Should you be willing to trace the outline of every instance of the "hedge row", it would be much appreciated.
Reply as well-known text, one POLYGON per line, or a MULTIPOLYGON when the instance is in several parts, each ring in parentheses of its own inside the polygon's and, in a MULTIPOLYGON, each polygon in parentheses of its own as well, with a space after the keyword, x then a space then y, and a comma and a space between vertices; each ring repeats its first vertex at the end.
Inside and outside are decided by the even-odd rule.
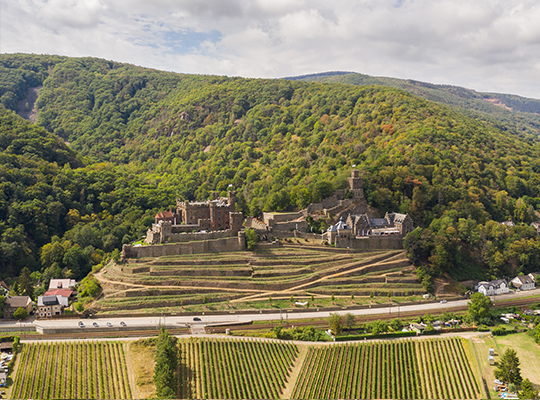
POLYGON ((399 337, 408 337, 415 336, 418 334, 412 330, 407 332, 399 332, 380 334, 375 335, 371 334, 355 335, 349 335, 339 336, 335 338, 335 341, 348 341, 368 339, 388 338, 399 337))

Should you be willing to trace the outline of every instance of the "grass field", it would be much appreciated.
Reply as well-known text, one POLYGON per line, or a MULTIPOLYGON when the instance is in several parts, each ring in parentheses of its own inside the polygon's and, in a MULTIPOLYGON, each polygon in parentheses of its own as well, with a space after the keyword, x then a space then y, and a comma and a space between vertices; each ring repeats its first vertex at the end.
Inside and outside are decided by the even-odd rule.
POLYGON ((494 339, 502 355, 507 348, 512 348, 516 351, 521 364, 521 372, 523 379, 527 378, 534 384, 537 389, 540 389, 540 346, 526 333, 519 333, 506 336, 495 337, 494 339))

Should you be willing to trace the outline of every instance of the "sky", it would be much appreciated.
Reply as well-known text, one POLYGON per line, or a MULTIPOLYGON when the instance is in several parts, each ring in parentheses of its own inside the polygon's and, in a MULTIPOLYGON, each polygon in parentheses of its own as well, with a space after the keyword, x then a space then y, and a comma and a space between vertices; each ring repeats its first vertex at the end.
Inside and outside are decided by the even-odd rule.
POLYGON ((540 99, 540 2, 509 0, 187 0, 0 0, 0 53, 30 53, 96 57, 174 72, 265 78, 277 78, 329 71, 353 71, 375 76, 385 76, 461 86, 480 91, 516 94, 540 99))

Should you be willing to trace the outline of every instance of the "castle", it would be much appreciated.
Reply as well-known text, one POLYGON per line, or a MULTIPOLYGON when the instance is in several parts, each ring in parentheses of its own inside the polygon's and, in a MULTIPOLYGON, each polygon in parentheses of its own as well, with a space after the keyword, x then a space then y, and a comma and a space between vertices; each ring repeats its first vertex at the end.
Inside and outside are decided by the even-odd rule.
POLYGON ((175 211, 171 210, 156 214, 155 221, 147 232, 145 242, 149 244, 155 244, 169 242, 176 242, 196 240, 196 237, 192 237, 189 233, 207 234, 208 239, 218 238, 237 235, 243 226, 243 214, 240 212, 235 212, 236 192, 230 190, 227 197, 219 197, 214 193, 214 200, 195 202, 176 200, 177 207, 175 211))
POLYGON ((151 228, 147 232, 145 243, 150 244, 169 244, 166 246, 157 246, 123 245, 123 258, 180 254, 191 254, 218 251, 237 251, 245 249, 245 233, 243 228, 253 228, 262 241, 274 238, 302 237, 328 243, 337 247, 362 250, 395 249, 402 249, 402 238, 414 229, 410 215, 397 213, 388 213, 382 218, 376 218, 370 210, 364 195, 363 182, 358 170, 352 170, 348 182, 350 195, 346 196, 346 190, 336 190, 333 195, 300 211, 284 213, 272 213, 264 212, 261 220, 249 216, 244 222, 243 213, 235 211, 236 194, 233 190, 228 192, 228 197, 218 197, 215 193, 213 200, 193 202, 176 199, 176 210, 171 209, 157 214, 151 228), (307 216, 338 221, 321 234, 308 232, 307 216))

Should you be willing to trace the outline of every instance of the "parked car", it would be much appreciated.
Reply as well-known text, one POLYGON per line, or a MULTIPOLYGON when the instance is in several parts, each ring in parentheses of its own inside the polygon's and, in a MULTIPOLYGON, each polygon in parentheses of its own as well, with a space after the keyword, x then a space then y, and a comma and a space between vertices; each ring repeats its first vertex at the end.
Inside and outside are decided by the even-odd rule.
POLYGON ((108 322, 107 323, 107 327, 112 327, 113 326, 112 323, 108 322))
POLYGON ((97 322, 93 322, 93 324, 91 324, 95 327, 98 327, 99 326, 97 322))
POLYGON ((80 328, 84 328, 84 325, 82 321, 80 321, 79 320, 78 325, 80 328))
POLYGON ((124 327, 127 326, 125 322, 121 321, 120 324, 120 325, 124 327))

